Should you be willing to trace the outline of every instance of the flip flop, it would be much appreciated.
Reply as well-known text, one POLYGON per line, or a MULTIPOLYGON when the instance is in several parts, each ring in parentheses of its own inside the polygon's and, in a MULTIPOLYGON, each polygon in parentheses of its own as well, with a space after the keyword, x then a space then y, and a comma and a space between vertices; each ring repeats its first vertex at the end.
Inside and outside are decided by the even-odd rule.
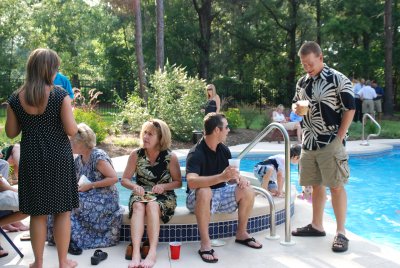
POLYGON ((31 239, 30 234, 29 233, 25 233, 27 234, 23 234, 20 238, 20 241, 30 241, 31 239))
POLYGON ((102 251, 103 250, 97 249, 94 253, 92 257, 91 258, 91 264, 93 265, 97 265, 102 261, 106 259, 107 259, 108 255, 107 253, 102 251))
POLYGON ((236 239, 235 242, 249 247, 252 248, 257 249, 261 249, 262 247, 261 243, 260 246, 256 246, 251 244, 251 242, 259 243, 253 238, 255 237, 250 237, 252 238, 248 238, 243 240, 236 239))
POLYGON ((294 236, 313 237, 317 237, 326 236, 326 235, 325 231, 320 231, 311 226, 313 225, 311 224, 308 225, 304 227, 298 228, 294 231, 292 231, 292 235, 294 236))
POLYGON ((0 251, 4 251, 2 252, 4 253, 0 254, 0 258, 2 258, 8 256, 9 253, 6 251, 0 246, 0 251))
POLYGON ((335 252, 344 252, 348 250, 348 245, 349 241, 343 234, 339 233, 335 236, 332 246, 332 250, 335 252))
POLYGON ((202 260, 207 263, 214 263, 218 262, 218 258, 217 260, 214 256, 215 251, 213 250, 215 249, 210 249, 212 250, 203 250, 205 251, 198 250, 198 252, 202 260), (208 259, 203 256, 204 255, 209 255, 213 256, 214 259, 208 259))

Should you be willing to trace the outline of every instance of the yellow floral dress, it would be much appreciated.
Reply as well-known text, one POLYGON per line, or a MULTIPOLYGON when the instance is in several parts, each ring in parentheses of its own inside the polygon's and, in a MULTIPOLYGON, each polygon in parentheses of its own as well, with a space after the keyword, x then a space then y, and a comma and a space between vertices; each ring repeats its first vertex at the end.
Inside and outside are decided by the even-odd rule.
MULTIPOLYGON (((172 178, 170 172, 170 167, 171 151, 169 150, 161 151, 158 156, 153 166, 151 165, 149 160, 146 155, 144 149, 139 149, 137 152, 138 157, 136 171, 136 183, 145 188, 146 191, 150 191, 154 185, 172 182, 172 178)), ((177 205, 175 192, 173 190, 160 194, 151 193, 156 197, 156 201, 159 205, 161 213, 161 220, 165 223, 169 222, 173 215, 177 205)), ((133 203, 142 201, 142 197, 137 195, 133 191, 129 200, 129 218, 132 218, 132 207, 133 203)))

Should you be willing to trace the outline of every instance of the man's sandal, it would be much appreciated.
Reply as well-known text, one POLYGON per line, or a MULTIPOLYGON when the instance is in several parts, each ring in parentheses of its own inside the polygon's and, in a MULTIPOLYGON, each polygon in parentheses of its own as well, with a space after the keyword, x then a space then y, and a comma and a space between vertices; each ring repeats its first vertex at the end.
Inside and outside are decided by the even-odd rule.
POLYGON ((205 251, 198 250, 198 252, 203 261, 207 263, 214 263, 218 262, 218 259, 214 257, 214 251, 215 253, 214 249, 210 249, 212 250, 203 250, 205 251), (204 255, 210 255, 214 258, 212 259, 208 259, 203 256, 204 255))
POLYGON ((335 236, 332 246, 332 250, 335 252, 344 252, 348 250, 348 245, 349 241, 343 234, 339 233, 335 236))

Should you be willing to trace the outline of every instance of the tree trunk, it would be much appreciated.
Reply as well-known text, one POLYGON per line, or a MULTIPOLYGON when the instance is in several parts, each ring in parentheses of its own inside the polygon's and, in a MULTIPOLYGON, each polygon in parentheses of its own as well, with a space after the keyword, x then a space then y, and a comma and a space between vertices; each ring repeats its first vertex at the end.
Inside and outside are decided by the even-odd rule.
POLYGON ((287 87, 286 91, 289 95, 290 96, 294 96, 295 91, 296 65, 296 40, 297 22, 298 0, 291 0, 290 17, 290 24, 288 28, 288 33, 290 38, 289 43, 290 44, 289 49, 288 59, 289 63, 287 76, 286 79, 286 83, 287 87))
POLYGON ((207 80, 210 62, 209 60, 210 56, 211 36, 211 25, 213 18, 211 12, 212 0, 202 0, 202 5, 200 6, 197 0, 193 0, 193 2, 195 9, 198 14, 199 18, 200 36, 200 40, 198 40, 198 44, 200 49, 199 70, 199 74, 200 78, 207 80))
POLYGON ((157 19, 156 38, 156 70, 158 70, 163 71, 164 63, 164 9, 163 0, 156 0, 156 15, 157 19))
POLYGON ((321 46, 321 2, 320 0, 316 0, 316 16, 317 30, 316 28, 317 34, 317 38, 316 42, 321 46))
POLYGON ((385 0, 384 28, 385 30, 385 92, 384 97, 385 101, 384 110, 384 116, 393 116, 393 100, 394 102, 393 89, 392 59, 393 53, 393 39, 392 16, 392 0, 385 0))
POLYGON ((139 88, 140 97, 147 103, 146 85, 147 83, 145 76, 144 67, 143 49, 142 44, 142 28, 141 15, 140 0, 133 0, 133 5, 135 20, 135 42, 136 58, 138 66, 139 88))

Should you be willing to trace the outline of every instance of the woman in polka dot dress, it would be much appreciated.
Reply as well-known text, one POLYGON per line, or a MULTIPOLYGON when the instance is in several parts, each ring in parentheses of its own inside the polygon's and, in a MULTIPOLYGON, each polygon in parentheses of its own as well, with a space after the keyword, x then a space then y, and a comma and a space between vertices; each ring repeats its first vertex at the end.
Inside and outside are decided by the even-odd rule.
POLYGON ((9 97, 7 110, 6 133, 9 138, 13 138, 22 133, 21 138, 20 166, 19 175, 19 199, 20 211, 30 215, 30 224, 31 240, 35 261, 29 267, 38 268, 43 267, 43 254, 46 235, 46 227, 47 215, 54 214, 55 220, 54 234, 59 258, 59 267, 77 267, 77 262, 67 259, 67 253, 70 237, 70 211, 79 206, 77 183, 71 146, 67 135, 72 136, 77 132, 77 126, 71 110, 71 102, 67 93, 64 89, 53 86, 53 81, 57 72, 60 62, 58 55, 50 49, 36 49, 30 55, 27 63, 25 83, 9 97))

